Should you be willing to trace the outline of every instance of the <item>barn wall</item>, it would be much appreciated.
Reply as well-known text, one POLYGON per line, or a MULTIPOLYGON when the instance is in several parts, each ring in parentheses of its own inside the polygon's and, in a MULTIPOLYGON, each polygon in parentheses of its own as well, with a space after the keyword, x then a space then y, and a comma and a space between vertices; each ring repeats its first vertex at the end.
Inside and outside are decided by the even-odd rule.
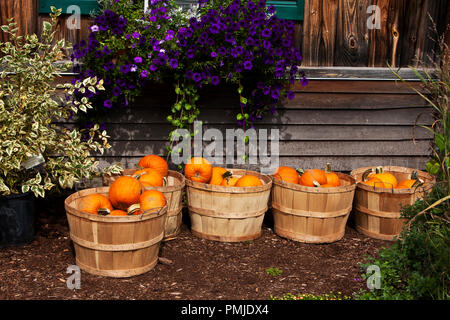
MULTIPOLYGON (((322 69, 317 72, 321 78, 312 78, 309 85, 305 87, 295 83, 294 89, 297 93, 295 99, 289 102, 274 115, 269 115, 254 128, 259 129, 278 129, 280 133, 280 164, 301 168, 323 168, 327 162, 332 162, 334 170, 349 171, 359 167, 379 165, 397 165, 424 169, 430 154, 430 137, 427 131, 417 126, 431 124, 433 120, 430 109, 423 100, 404 84, 390 80, 374 80, 383 72, 387 78, 389 70, 379 70, 372 75, 373 79, 368 78, 361 80, 354 78, 359 72, 346 70, 353 78, 349 78, 340 70, 339 78, 324 78, 322 69)), ((165 120, 174 97, 170 87, 149 88, 145 94, 134 102, 131 107, 110 112, 105 121, 111 140, 112 148, 100 157, 102 166, 120 161, 126 168, 134 167, 142 156, 149 154, 165 155, 168 134, 171 128, 165 120)), ((200 120, 204 122, 204 129, 211 128, 219 129, 226 136, 226 129, 237 129, 235 117, 239 107, 239 102, 235 88, 222 87, 217 89, 210 89, 202 94, 200 120)), ((246 167, 235 162, 234 167, 246 167)), ((411 85, 418 87, 418 82, 410 82, 411 85)), ((203 145, 208 145, 212 141, 205 141, 203 145)), ((254 169, 258 166, 248 166, 254 169)), ((336 74, 329 70, 329 74, 336 74)))
MULTIPOLYGON (((435 59, 436 44, 432 38, 437 38, 430 30, 431 25, 428 14, 433 18, 440 33, 444 32, 450 10, 450 1, 446 0, 305 0, 305 20, 298 23, 297 45, 303 52, 303 66, 387 67, 387 63, 396 66, 430 66, 430 60, 435 59), (380 9, 380 29, 368 30, 367 21, 371 15, 367 13, 367 8, 371 5, 377 5, 380 9)), ((37 10, 38 0, 0 0, 0 24, 5 24, 8 17, 14 17, 18 23, 20 34, 40 32, 43 21, 48 19, 48 15, 39 15, 37 10)), ((63 38, 72 43, 77 43, 82 39, 86 39, 89 32, 89 26, 92 19, 88 16, 82 16, 80 30, 72 30, 67 27, 68 16, 64 15, 59 19, 58 32, 57 38, 63 38)), ((4 35, 0 33, 0 42, 6 39, 4 35)))

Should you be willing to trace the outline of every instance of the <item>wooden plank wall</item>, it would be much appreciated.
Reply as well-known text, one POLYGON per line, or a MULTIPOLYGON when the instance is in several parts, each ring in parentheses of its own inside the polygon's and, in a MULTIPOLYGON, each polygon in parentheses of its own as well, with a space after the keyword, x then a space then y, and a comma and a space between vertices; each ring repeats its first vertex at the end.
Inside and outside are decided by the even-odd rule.
POLYGON ((444 31, 446 24, 446 15, 450 10, 450 1, 446 0, 305 0, 305 17, 299 42, 303 53, 305 66, 349 66, 386 67, 388 63, 395 66, 419 65, 426 66, 430 65, 429 55, 432 61, 435 57, 433 50, 438 49, 432 37, 436 38, 430 30, 431 22, 428 18, 428 13, 436 23, 440 34, 444 31), (371 15, 367 13, 367 8, 371 5, 377 5, 380 9, 381 24, 379 29, 368 30, 367 21, 371 15))
MULTIPOLYGON (((429 66, 431 61, 435 56, 433 52, 437 47, 432 39, 433 35, 429 29, 431 25, 428 17, 428 13, 437 24, 438 29, 441 34, 445 30, 447 13, 450 12, 450 1, 446 0, 305 0, 305 14, 304 21, 297 24, 298 33, 297 45, 303 52, 303 66, 336 66, 359 67, 386 67, 388 63, 397 66, 429 66), (370 16, 366 10, 371 5, 377 5, 380 9, 381 29, 368 30, 367 20, 370 16)), ((38 0, 0 0, 0 24, 5 24, 8 17, 16 17, 21 33, 40 32, 43 21, 48 19, 47 15, 37 14, 38 0)), ((80 30, 69 30, 66 25, 69 16, 65 15, 60 19, 58 37, 63 38, 72 43, 77 43, 82 39, 86 39, 89 31, 88 27, 91 21, 90 16, 82 16, 80 30)), ((0 42, 5 40, 4 34, 0 34, 0 42)))
MULTIPOLYGON (((416 143, 412 140, 414 124, 420 114, 419 124, 432 124, 431 113, 422 100, 406 87, 393 81, 364 81, 359 78, 375 69, 364 68, 354 77, 352 68, 340 74, 318 68, 316 75, 307 87, 295 86, 299 94, 274 116, 268 116, 257 128, 279 129, 281 134, 280 150, 281 164, 304 168, 323 167, 326 162, 332 162, 335 170, 348 171, 362 166, 383 165, 398 165, 423 169, 430 152, 429 137, 425 131, 417 128, 415 133, 416 143)), ((298 25, 298 45, 303 47, 304 66, 331 66, 342 65, 348 67, 386 66, 387 61, 401 65, 414 64, 414 55, 424 56, 430 54, 432 46, 425 35, 424 14, 423 7, 432 10, 439 23, 445 20, 447 1, 435 0, 306 0, 305 22, 298 25), (368 16, 365 12, 368 3, 377 3, 382 9, 382 24, 389 27, 369 32, 363 28, 368 16)), ((165 120, 173 96, 171 88, 149 88, 144 96, 139 99, 130 107, 111 114, 105 119, 113 148, 100 158, 102 166, 115 162, 121 162, 126 167, 133 167, 143 155, 153 153, 163 155, 170 128, 165 120)), ((202 111, 199 119, 204 121, 206 127, 218 128, 223 131, 228 128, 236 129, 235 117, 238 101, 233 89, 221 88, 210 92, 202 99, 202 111)), ((22 26, 21 33, 31 32, 34 19, 40 24, 47 17, 34 15, 28 20, 23 13, 37 4, 36 0, 0 0, 0 22, 4 24, 6 17, 16 16, 22 26)), ((81 30, 71 31, 66 28, 64 18, 60 23, 60 36, 74 43, 87 36, 89 18, 84 16, 81 30)), ((382 79, 388 73, 384 70, 374 76, 382 79)))
MULTIPOLYGON (((324 80, 312 80, 306 88, 298 84, 294 87, 298 93, 294 99, 272 116, 267 116, 260 124, 256 125, 256 129, 278 129, 280 133, 280 164, 301 168, 323 168, 327 162, 331 162, 336 170, 348 172, 358 167, 380 165, 397 165, 423 169, 430 154, 430 137, 424 129, 417 128, 413 130, 417 118, 421 115, 417 124, 432 124, 431 111, 420 98, 403 85, 392 81, 324 80), (416 139, 413 143, 413 133, 416 139)), ((170 88, 163 89, 159 88, 149 88, 147 94, 139 99, 129 108, 118 110, 110 114, 105 121, 111 140, 112 149, 100 157, 102 166, 119 161, 126 167, 131 168, 135 166, 141 157, 147 154, 155 154, 164 155, 170 129, 165 120, 174 97, 170 88)), ((198 119, 204 121, 204 128, 217 128, 225 135, 225 129, 237 129, 235 117, 239 103, 235 91, 229 88, 208 91, 200 102, 202 112, 198 119)), ((205 141, 203 145, 208 145, 212 141, 205 141)))

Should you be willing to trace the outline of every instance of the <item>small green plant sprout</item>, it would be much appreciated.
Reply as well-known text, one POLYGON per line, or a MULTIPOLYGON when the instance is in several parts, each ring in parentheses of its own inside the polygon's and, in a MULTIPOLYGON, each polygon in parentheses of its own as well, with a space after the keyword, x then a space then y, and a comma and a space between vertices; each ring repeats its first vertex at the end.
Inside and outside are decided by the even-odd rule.
POLYGON ((311 294, 299 294, 295 295, 291 293, 288 293, 283 296, 279 297, 270 295, 270 300, 351 300, 352 298, 348 296, 343 295, 341 292, 335 293, 331 292, 328 294, 317 295, 311 294))
POLYGON ((270 275, 275 277, 280 276, 282 275, 283 271, 280 269, 276 267, 271 267, 265 270, 265 271, 267 275, 270 275))

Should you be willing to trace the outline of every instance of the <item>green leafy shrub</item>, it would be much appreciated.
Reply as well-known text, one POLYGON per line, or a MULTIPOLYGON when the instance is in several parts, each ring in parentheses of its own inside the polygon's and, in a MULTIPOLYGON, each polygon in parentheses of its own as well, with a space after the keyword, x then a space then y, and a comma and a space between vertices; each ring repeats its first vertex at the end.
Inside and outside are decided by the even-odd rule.
MULTIPOLYGON (((86 112, 91 106, 87 97, 78 102, 71 99, 75 90, 95 92, 103 89, 103 83, 95 78, 87 78, 83 81, 74 84, 68 83, 55 87, 54 82, 58 74, 67 70, 70 66, 59 63, 64 57, 64 53, 69 47, 63 39, 55 43, 54 37, 57 16, 62 12, 53 8, 52 21, 43 23, 43 31, 40 39, 35 35, 17 36, 15 25, 11 20, 0 29, 9 35, 11 41, 0 44, 0 109, 0 195, 5 195, 32 192, 37 196, 44 197, 46 191, 56 188, 72 188, 75 183, 91 178, 97 174, 98 162, 92 157, 91 152, 103 152, 105 148, 109 148, 107 132, 99 132, 98 124, 85 133, 62 124, 79 110, 86 112)), ((107 171, 117 172, 118 168, 112 166, 107 171)))
MULTIPOLYGON (((431 174, 436 176, 438 182, 429 193, 422 199, 417 200, 415 204, 402 208, 401 213, 403 218, 407 219, 407 223, 396 242, 388 248, 382 248, 379 252, 379 258, 369 257, 367 263, 362 265, 363 270, 371 265, 379 266, 381 274, 381 288, 361 292, 356 296, 361 299, 450 299, 449 289, 450 281, 450 137, 450 115, 448 110, 450 95, 450 49, 446 43, 443 35, 438 40, 441 55, 439 60, 435 62, 433 74, 422 70, 425 76, 415 68, 411 68, 421 81, 424 92, 411 86, 395 71, 392 72, 402 81, 408 85, 432 107, 435 120, 432 126, 421 126, 434 135, 433 152, 432 157, 426 166, 427 171, 431 174)), ((363 273, 363 279, 367 279, 367 275, 363 273)), ((435 34, 438 34, 435 26, 435 34)))
MULTIPOLYGON (((449 289, 450 281, 450 199, 448 190, 445 185, 438 183, 424 199, 417 200, 415 204, 402 208, 402 217, 408 219, 408 223, 395 243, 391 247, 380 249, 378 258, 369 257, 368 262, 362 265, 363 272, 370 264, 380 266, 381 278, 381 288, 359 293, 357 299, 450 299, 449 289)), ((367 275, 362 273, 363 279, 367 279, 367 275)))

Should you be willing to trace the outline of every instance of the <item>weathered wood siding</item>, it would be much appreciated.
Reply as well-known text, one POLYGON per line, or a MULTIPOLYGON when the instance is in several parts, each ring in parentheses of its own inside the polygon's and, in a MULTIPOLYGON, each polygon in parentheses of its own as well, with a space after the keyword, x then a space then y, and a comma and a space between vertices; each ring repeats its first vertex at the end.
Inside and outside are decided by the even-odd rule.
MULTIPOLYGON (((395 66, 428 66, 435 57, 436 44, 432 38, 436 38, 430 30, 431 23, 428 17, 428 13, 436 23, 439 33, 443 33, 448 22, 447 16, 450 11, 450 1, 446 0, 305 0, 305 20, 297 24, 298 34, 296 45, 303 51, 303 66, 310 66, 386 67, 388 63, 395 66), (367 10, 370 5, 377 5, 380 9, 380 29, 368 29, 367 22, 371 15, 367 10)), ((39 15, 37 10, 38 0, 0 0, 0 24, 5 24, 7 18, 12 17, 16 18, 21 34, 27 33, 40 32, 42 22, 49 17, 43 14, 39 15)), ((73 30, 67 27, 68 15, 63 15, 60 19, 57 37, 63 38, 72 43, 77 43, 82 39, 87 39, 91 17, 84 15, 81 19, 81 29, 73 30)), ((0 42, 6 39, 4 35, 0 33, 0 42)))
MULTIPOLYGON (((359 167, 378 165, 396 165, 423 169, 430 154, 430 135, 423 129, 414 125, 432 124, 431 110, 421 99, 403 84, 391 81, 331 80, 312 80, 307 87, 295 86, 297 93, 296 98, 288 103, 273 116, 268 115, 255 129, 280 129, 280 164, 306 169, 326 166, 326 162, 331 162, 336 170, 349 171, 359 167)), ((174 97, 170 87, 164 88, 149 88, 144 97, 138 98, 131 107, 111 112, 105 120, 111 139, 112 148, 100 157, 102 166, 115 162, 120 162, 126 167, 134 167, 142 156, 149 154, 158 154, 164 157, 168 134, 171 129, 165 120, 174 97)), ((200 101, 201 113, 198 119, 204 122, 203 128, 217 128, 226 136, 225 129, 237 129, 235 117, 239 107, 239 101, 233 88, 221 88, 208 91, 200 101)), ((205 146, 212 142, 204 141, 205 146)))

